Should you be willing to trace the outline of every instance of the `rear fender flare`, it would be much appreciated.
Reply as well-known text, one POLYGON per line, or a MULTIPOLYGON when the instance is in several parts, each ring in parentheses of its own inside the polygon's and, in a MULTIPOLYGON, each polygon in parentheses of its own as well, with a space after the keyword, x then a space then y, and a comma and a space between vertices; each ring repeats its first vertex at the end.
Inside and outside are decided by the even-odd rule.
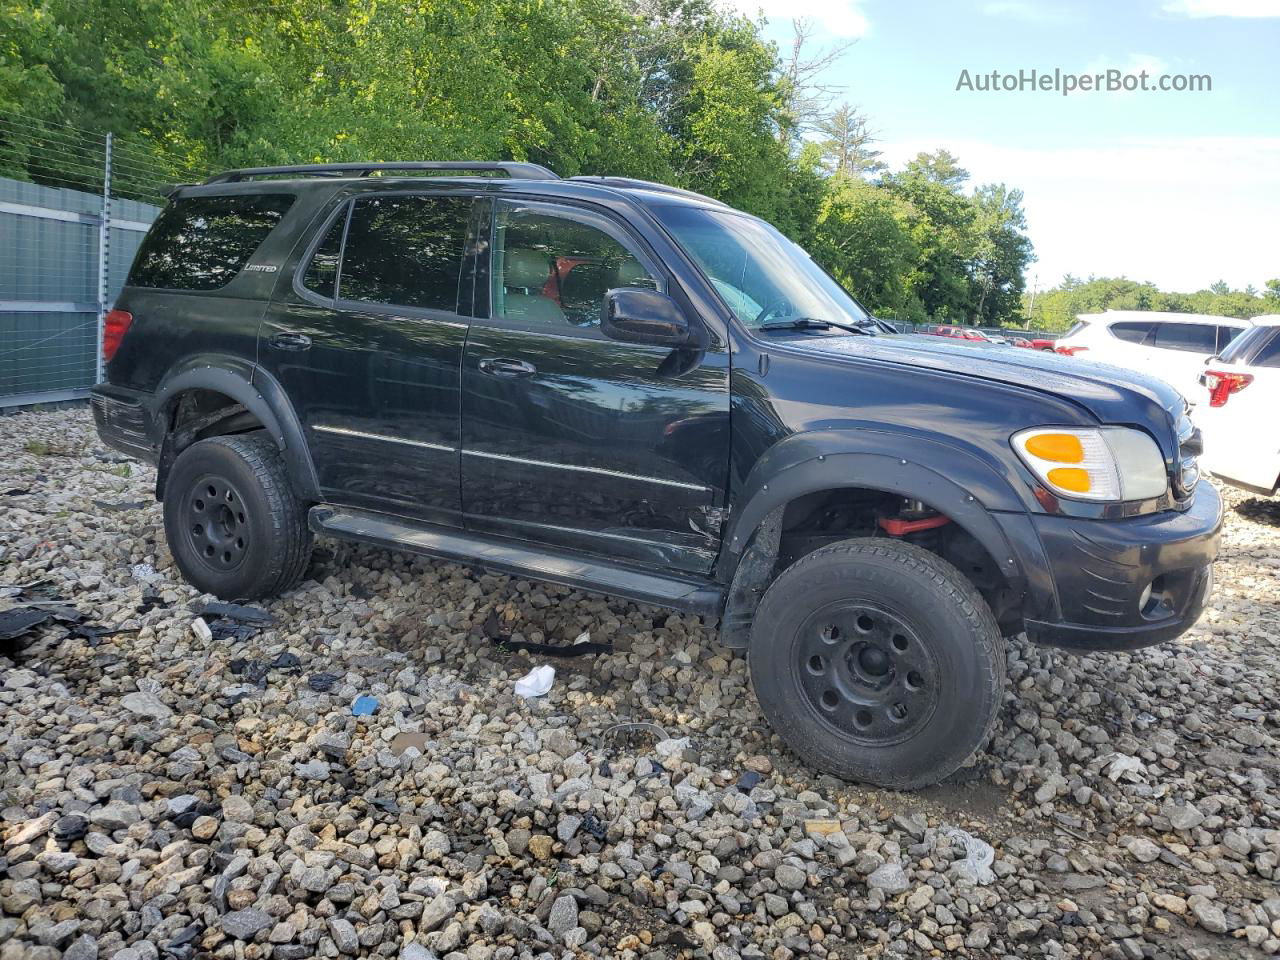
POLYGON ((157 475, 157 498, 162 499, 164 486, 173 457, 167 450, 169 415, 173 401, 184 392, 195 388, 218 392, 241 404, 258 419, 282 453, 290 477, 299 496, 306 501, 319 501, 319 485, 301 425, 281 385, 261 368, 239 357, 222 355, 206 355, 191 358, 174 368, 161 384, 155 395, 153 419, 164 432, 157 475))

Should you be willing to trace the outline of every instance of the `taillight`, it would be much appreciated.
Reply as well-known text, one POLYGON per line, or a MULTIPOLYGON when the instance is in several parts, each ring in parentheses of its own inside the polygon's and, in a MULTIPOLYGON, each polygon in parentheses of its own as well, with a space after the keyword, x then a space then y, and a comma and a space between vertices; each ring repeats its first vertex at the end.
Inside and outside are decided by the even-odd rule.
POLYGON ((1225 406, 1231 394, 1241 391, 1253 381, 1253 376, 1249 374, 1208 370, 1203 377, 1203 381, 1210 393, 1209 407, 1220 407, 1225 406))
POLYGON ((113 309, 106 314, 103 321, 102 352, 104 362, 110 362, 116 353, 125 334, 128 330, 133 320, 132 314, 126 311, 113 309))
POLYGON ((1086 352, 1089 348, 1086 346, 1059 346, 1055 348, 1057 353, 1068 356, 1074 356, 1081 352, 1086 352))

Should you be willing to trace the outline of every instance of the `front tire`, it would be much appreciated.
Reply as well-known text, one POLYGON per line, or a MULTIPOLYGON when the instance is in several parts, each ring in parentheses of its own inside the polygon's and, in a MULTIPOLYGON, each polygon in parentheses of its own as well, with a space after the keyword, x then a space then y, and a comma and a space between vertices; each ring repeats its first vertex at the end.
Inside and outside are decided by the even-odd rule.
POLYGON ((306 569, 312 549, 312 536, 306 524, 305 510, 295 495, 275 442, 260 433, 206 438, 189 446, 177 457, 166 483, 164 505, 165 530, 170 550, 185 580, 198 589, 224 599, 255 599, 276 596, 298 583, 306 569))
POLYGON ((998 710, 1005 677, 1004 642, 990 609, 971 582, 952 565, 931 552, 902 541, 878 538, 841 541, 810 553, 785 570, 769 587, 756 612, 749 649, 749 665, 755 694, 775 731, 807 764, 844 778, 896 789, 913 789, 940 781, 964 763, 988 738, 998 710))

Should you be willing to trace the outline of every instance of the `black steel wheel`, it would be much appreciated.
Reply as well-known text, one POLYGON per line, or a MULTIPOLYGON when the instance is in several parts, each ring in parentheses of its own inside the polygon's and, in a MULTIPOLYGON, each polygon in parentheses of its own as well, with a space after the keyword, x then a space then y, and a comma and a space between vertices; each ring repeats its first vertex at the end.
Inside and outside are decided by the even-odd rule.
POLYGON ((293 586, 305 571, 312 545, 304 509, 293 490, 275 443, 261 433, 207 438, 191 445, 176 458, 166 484, 164 504, 165 533, 176 564, 189 584, 225 599, 251 599, 273 596, 293 586))
POLYGON ((905 790, 936 782, 955 770, 987 739, 997 711, 1004 682, 1003 642, 991 612, 972 584, 953 566, 932 553, 900 541, 879 538, 844 541, 812 552, 783 572, 769 588, 755 616, 749 653, 753 688, 776 732, 810 765, 846 778, 905 790))
POLYGON ((198 478, 186 494, 187 525, 186 534, 190 554, 215 572, 226 572, 238 568, 248 556, 252 542, 251 513, 245 499, 234 483, 224 477, 211 474, 198 478))

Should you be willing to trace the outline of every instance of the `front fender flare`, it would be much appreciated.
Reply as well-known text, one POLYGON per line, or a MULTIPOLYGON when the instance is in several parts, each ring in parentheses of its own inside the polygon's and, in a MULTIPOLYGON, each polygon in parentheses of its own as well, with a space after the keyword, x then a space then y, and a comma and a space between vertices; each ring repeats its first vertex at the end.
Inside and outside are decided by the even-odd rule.
POLYGON ((1018 555, 992 512, 1026 513, 1026 505, 1011 485, 985 458, 952 442, 923 436, 871 430, 798 433, 769 449, 748 476, 726 529, 719 578, 729 581, 758 527, 773 510, 809 493, 842 488, 866 488, 920 500, 951 519, 984 546, 1013 588, 1021 592, 1027 580, 1018 555))

